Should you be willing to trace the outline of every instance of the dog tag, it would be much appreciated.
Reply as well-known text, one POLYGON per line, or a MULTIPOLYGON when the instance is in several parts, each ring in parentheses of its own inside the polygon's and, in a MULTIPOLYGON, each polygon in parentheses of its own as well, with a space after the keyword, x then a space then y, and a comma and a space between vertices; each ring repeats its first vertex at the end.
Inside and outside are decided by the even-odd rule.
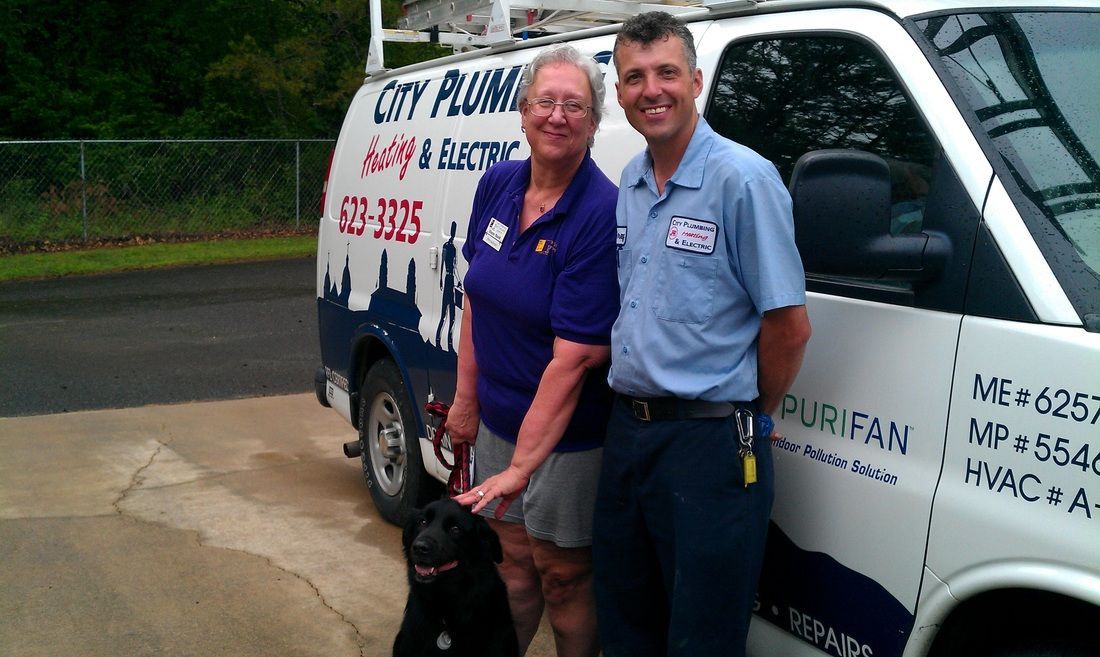
POLYGON ((746 488, 750 485, 756 483, 757 479, 756 462, 755 456, 751 451, 742 456, 744 475, 744 484, 746 488))
POLYGON ((452 640, 447 631, 443 630, 437 638, 436 645, 441 650, 448 650, 452 644, 452 640))

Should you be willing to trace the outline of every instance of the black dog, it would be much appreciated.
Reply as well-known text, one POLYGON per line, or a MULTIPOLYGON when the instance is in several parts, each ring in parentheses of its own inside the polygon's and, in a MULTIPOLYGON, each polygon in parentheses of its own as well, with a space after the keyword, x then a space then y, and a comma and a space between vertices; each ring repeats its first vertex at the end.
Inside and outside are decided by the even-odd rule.
POLYGON ((393 657, 517 657, 519 652, 505 587, 494 566, 503 559, 499 538, 483 518, 474 515, 451 499, 440 499, 413 513, 404 530, 403 539, 410 591, 401 628, 395 640, 393 657))

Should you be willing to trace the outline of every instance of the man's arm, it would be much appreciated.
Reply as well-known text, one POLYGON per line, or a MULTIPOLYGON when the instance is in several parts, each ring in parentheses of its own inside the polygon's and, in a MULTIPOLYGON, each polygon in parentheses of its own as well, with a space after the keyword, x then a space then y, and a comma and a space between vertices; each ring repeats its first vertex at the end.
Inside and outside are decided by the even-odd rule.
POLYGON ((778 408, 783 396, 793 383, 801 366, 807 343, 811 335, 811 328, 805 306, 800 305, 774 309, 764 313, 758 341, 758 371, 759 407, 761 411, 770 415, 778 408))

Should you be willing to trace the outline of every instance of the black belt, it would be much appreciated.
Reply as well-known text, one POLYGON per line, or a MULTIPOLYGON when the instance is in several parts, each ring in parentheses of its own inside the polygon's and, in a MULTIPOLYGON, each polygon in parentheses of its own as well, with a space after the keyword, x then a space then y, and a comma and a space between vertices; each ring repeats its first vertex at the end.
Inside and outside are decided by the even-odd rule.
POLYGON ((629 408, 636 419, 648 421, 724 418, 732 415, 735 409, 740 406, 750 407, 750 404, 738 402, 715 402, 699 400, 689 400, 672 397, 648 398, 638 398, 617 394, 617 399, 629 408))

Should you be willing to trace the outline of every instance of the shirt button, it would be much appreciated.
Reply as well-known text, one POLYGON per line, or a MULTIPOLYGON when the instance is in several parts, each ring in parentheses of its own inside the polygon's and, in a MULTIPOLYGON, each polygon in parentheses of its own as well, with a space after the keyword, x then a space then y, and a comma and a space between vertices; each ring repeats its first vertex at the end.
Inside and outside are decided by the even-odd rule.
POLYGON ((625 344, 622 349, 623 354, 627 354, 629 350, 627 346, 625 344))
POLYGON ((640 258, 640 262, 644 264, 647 263, 648 259, 648 257, 647 256, 643 256, 640 258))
POLYGON ((657 213, 655 212, 650 212, 652 213, 648 216, 651 218, 655 218, 657 217, 657 213))
POLYGON ((632 308, 636 308, 637 306, 637 302, 636 300, 632 300, 630 303, 630 307, 632 308))

